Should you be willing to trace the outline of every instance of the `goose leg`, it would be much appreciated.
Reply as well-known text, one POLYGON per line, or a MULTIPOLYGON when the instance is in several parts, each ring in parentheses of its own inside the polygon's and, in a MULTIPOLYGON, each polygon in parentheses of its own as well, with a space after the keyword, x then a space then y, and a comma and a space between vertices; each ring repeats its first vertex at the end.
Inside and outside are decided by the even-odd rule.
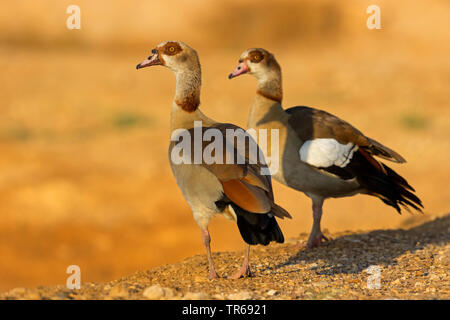
POLYGON ((313 199, 313 207, 312 205, 313 213, 313 226, 309 238, 307 242, 307 248, 312 248, 317 247, 321 245, 323 241, 328 241, 328 239, 322 234, 320 225, 322 214, 322 210, 323 200, 318 200, 313 199))
POLYGON ((202 229, 202 240, 206 250, 209 266, 209 279, 216 279, 219 277, 218 276, 215 269, 211 253, 210 244, 211 240, 210 235, 208 229, 202 229))
POLYGON ((245 245, 244 254, 244 260, 242 266, 239 271, 234 274, 233 275, 228 277, 228 279, 238 279, 242 277, 249 276, 251 276, 251 273, 249 265, 249 261, 250 245, 248 244, 245 245))

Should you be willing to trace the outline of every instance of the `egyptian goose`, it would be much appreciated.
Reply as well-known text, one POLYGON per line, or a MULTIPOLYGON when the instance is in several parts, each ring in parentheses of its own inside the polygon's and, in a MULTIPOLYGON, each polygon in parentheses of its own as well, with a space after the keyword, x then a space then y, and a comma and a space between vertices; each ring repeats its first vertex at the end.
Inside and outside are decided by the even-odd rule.
MULTIPOLYGON (((319 246, 324 241, 328 241, 321 231, 320 223, 322 214, 322 206, 325 199, 350 196, 360 193, 377 197, 401 213, 400 205, 408 210, 408 206, 420 211, 423 207, 420 199, 413 194, 414 190, 407 181, 383 163, 379 162, 374 156, 399 163, 407 162, 399 154, 365 135, 348 123, 327 112, 303 106, 298 106, 284 110, 281 105, 282 97, 282 83, 281 68, 272 54, 262 48, 252 48, 243 52, 236 68, 229 76, 230 79, 246 73, 257 77, 257 90, 248 120, 248 128, 261 129, 278 129, 280 150, 278 160, 279 170, 272 173, 274 179, 292 188, 303 192, 312 199, 313 219, 313 227, 307 242, 307 248, 319 246)), ((266 160, 270 161, 270 155, 266 154, 266 160)))
POLYGON ((202 232, 202 239, 206 250, 209 267, 209 279, 218 278, 211 255, 208 225, 211 218, 219 213, 236 222, 241 235, 246 244, 242 268, 230 278, 239 278, 246 275, 250 275, 249 260, 250 245, 262 244, 267 245, 272 241, 283 243, 284 238, 275 218, 290 217, 289 213, 274 203, 270 175, 262 175, 261 170, 265 165, 262 161, 251 163, 249 152, 250 145, 246 143, 245 150, 236 146, 236 139, 227 135, 228 131, 237 132, 245 132, 240 128, 231 124, 219 123, 209 118, 199 110, 201 79, 201 68, 196 51, 182 42, 171 41, 161 43, 151 51, 151 55, 141 63, 137 65, 137 69, 157 65, 165 66, 174 72, 176 79, 176 92, 172 105, 170 126, 172 134, 169 150, 171 169, 178 185, 193 214, 195 220, 202 232), (216 161, 196 161, 196 142, 202 157, 209 147, 204 141, 205 132, 214 133, 214 138, 226 145, 222 153, 218 149, 213 152, 216 161), (186 133, 190 133, 187 137, 194 147, 183 149, 182 159, 175 157, 179 153, 177 141, 185 143, 186 133), (225 157, 230 156, 229 146, 231 146, 232 160, 237 160, 237 156, 241 155, 243 159, 240 164, 235 161, 225 161, 225 157), (201 133, 195 139, 196 131, 201 133))

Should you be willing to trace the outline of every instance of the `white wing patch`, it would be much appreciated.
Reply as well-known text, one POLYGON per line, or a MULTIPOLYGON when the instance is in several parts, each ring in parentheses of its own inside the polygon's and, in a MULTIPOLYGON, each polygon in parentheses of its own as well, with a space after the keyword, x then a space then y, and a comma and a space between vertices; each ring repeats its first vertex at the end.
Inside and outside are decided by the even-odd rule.
POLYGON ((305 142, 299 150, 300 158, 303 161, 313 166, 325 168, 334 165, 341 167, 345 167, 351 160, 354 152, 358 150, 358 146, 352 143, 342 144, 331 138, 321 138, 319 139, 309 140, 305 142))

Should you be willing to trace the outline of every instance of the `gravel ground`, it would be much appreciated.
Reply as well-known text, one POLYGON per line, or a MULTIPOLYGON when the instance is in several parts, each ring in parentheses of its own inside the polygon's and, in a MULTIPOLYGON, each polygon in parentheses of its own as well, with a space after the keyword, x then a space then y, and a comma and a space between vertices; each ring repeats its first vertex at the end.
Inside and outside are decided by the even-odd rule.
MULTIPOLYGON (((34 289, 16 288, 0 294, 0 299, 234 299, 242 300, 251 299, 450 299, 449 267, 450 263, 450 214, 407 230, 380 230, 368 232, 347 232, 329 235, 331 240, 319 248, 308 250, 302 247, 306 242, 307 234, 302 234, 296 239, 288 239, 285 244, 253 247, 251 257, 253 276, 237 280, 222 279, 211 281, 207 279, 207 263, 205 255, 196 255, 175 264, 162 266, 143 272, 139 272, 108 283, 83 283, 80 290, 70 290, 61 286, 49 287, 39 287, 34 289), (375 281, 379 270, 379 283, 375 281)), ((242 259, 242 252, 219 252, 214 255, 217 270, 221 276, 230 275, 239 267, 242 259)))

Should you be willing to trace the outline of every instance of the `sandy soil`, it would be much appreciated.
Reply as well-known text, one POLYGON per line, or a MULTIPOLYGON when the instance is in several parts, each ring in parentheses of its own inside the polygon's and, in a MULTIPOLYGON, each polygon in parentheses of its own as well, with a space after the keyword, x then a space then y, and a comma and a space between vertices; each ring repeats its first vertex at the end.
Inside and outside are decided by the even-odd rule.
MULTIPOLYGON (((216 280, 207 280, 207 262, 205 255, 197 255, 174 264, 166 265, 143 272, 138 272, 108 283, 83 283, 80 290, 69 290, 61 286, 51 287, 42 286, 35 289, 16 288, 0 294, 0 299, 214 299, 424 299, 450 299, 450 289, 449 267, 450 259, 450 214, 407 230, 380 230, 368 232, 349 232, 330 235, 332 239, 322 247, 310 250, 302 248, 306 239, 306 234, 296 239, 290 239, 284 244, 270 245, 266 247, 258 246, 252 250, 252 276, 236 280, 223 278, 216 280), (380 276, 378 285, 373 277, 378 271, 380 276)), ((233 252, 218 252, 213 255, 221 277, 229 275, 239 266, 241 254, 233 252)))

